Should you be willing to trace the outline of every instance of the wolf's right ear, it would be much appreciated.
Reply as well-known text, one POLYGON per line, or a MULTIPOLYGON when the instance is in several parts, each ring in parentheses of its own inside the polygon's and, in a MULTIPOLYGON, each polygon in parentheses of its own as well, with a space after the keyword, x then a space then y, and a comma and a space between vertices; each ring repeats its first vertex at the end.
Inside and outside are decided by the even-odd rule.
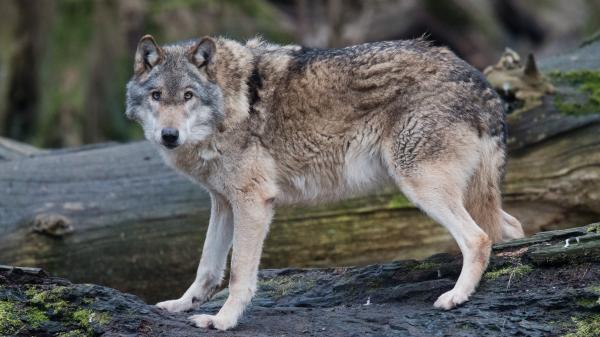
POLYGON ((215 53, 216 49, 216 43, 212 38, 208 37, 204 37, 195 44, 191 51, 190 58, 193 64, 200 68, 206 66, 211 63, 215 53))
POLYGON ((154 39, 151 35, 144 35, 140 40, 138 44, 135 56, 134 67, 134 72, 139 75, 145 72, 150 70, 164 59, 164 53, 162 49, 157 45, 154 39))

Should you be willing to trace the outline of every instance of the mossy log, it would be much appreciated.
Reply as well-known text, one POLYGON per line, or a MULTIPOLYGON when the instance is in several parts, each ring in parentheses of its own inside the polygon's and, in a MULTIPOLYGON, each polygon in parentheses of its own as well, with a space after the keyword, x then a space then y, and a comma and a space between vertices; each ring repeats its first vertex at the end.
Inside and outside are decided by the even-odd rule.
POLYGON ((313 269, 278 269, 262 270, 259 275, 258 292, 237 328, 226 333, 193 327, 186 319, 189 315, 202 313, 214 314, 227 298, 227 290, 221 291, 209 302, 190 312, 171 314, 145 303, 135 296, 93 284, 75 284, 63 279, 49 276, 40 269, 0 266, 0 335, 5 336, 193 336, 252 336, 261 337, 284 336, 478 336, 600 336, 600 258, 589 259, 588 251, 600 251, 600 224, 572 229, 541 233, 528 238, 495 246, 489 266, 477 290, 464 305, 449 311, 435 310, 432 304, 438 296, 452 287, 461 269, 460 255, 439 254, 422 261, 410 260, 360 267, 313 269), (538 258, 542 251, 545 257, 541 262, 538 258), (566 239, 572 243, 565 247, 566 239))
MULTIPOLYGON (((197 186, 165 166, 155 150, 146 141, 122 145, 99 145, 77 149, 35 152, 26 150, 14 151, 0 159, 0 231, 0 263, 42 267, 57 275, 65 276, 75 281, 100 283, 138 294, 151 301, 179 295, 193 278, 209 216, 209 197, 197 186)), ((509 117, 511 150, 504 189, 505 208, 521 220, 530 234, 540 230, 570 227, 597 220, 600 213, 600 114, 571 115, 557 109, 554 97, 546 97, 542 105, 509 117)), ((388 261, 400 258, 420 258, 436 252, 454 250, 455 245, 446 230, 435 224, 391 188, 379 194, 323 206, 279 209, 267 241, 262 261, 262 267, 351 265, 388 261)), ((558 57, 546 71, 571 72, 572 62, 561 62, 558 57)), ((585 47, 600 49, 597 43, 585 47)), ((579 95, 591 95, 583 90, 579 95)))

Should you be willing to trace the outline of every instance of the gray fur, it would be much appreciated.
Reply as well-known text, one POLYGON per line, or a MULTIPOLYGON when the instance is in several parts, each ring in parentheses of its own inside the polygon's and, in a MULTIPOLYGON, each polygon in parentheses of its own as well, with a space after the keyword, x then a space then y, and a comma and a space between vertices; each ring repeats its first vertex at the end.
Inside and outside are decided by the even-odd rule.
POLYGON ((180 299, 162 302, 157 305, 171 311, 186 310, 207 299, 221 280, 229 247, 233 246, 229 298, 217 316, 198 315, 191 318, 198 326, 225 329, 234 327, 256 288, 256 277, 263 240, 267 233, 274 205, 328 201, 368 192, 381 185, 396 184, 416 205, 451 231, 463 253, 463 270, 454 289, 442 295, 434 305, 447 310, 466 301, 475 288, 486 266, 492 242, 524 235, 520 223, 501 209, 499 187, 505 160, 505 122, 501 101, 480 73, 445 48, 434 47, 422 40, 378 42, 337 49, 319 49, 273 45, 260 40, 250 40, 244 45, 231 40, 209 38, 156 48, 161 61, 150 67, 144 67, 144 53, 152 37, 145 37, 136 57, 136 73, 128 85, 127 114, 142 123, 148 139, 156 143, 169 164, 206 188, 214 199, 211 220, 196 280, 180 299), (178 128, 182 133, 180 145, 174 149, 161 147, 160 128, 178 128), (165 97, 159 102, 152 102, 152 90, 160 90, 165 97), (183 91, 194 90, 194 100, 182 101, 183 91))

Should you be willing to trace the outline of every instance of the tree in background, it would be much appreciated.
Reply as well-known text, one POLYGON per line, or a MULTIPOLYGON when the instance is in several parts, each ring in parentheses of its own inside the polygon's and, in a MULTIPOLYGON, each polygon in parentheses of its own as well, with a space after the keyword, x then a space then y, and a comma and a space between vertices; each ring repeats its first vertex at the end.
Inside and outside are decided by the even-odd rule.
POLYGON ((40 96, 39 78, 40 60, 39 56, 43 47, 42 24, 43 11, 46 3, 33 0, 24 0, 15 2, 16 20, 13 34, 15 43, 9 63, 11 71, 8 80, 8 89, 6 95, 6 109, 12 113, 7 114, 3 126, 3 135, 20 140, 26 140, 33 135, 37 115, 39 110, 40 96))
POLYGON ((518 51, 556 54, 558 50, 574 47, 580 40, 600 28, 600 0, 549 1, 539 2, 508 0, 375 0, 371 1, 345 0, 179 0, 170 1, 150 0, 3 0, 0 16, 0 115, 0 135, 47 147, 71 146, 112 140, 123 141, 142 138, 140 130, 123 117, 125 84, 131 73, 132 57, 138 40, 144 33, 152 33, 162 43, 208 35, 222 35, 233 38, 246 39, 259 34, 271 41, 282 43, 296 43, 316 47, 335 47, 368 41, 413 38, 427 33, 434 43, 446 45, 480 69, 495 61, 506 45, 518 51))

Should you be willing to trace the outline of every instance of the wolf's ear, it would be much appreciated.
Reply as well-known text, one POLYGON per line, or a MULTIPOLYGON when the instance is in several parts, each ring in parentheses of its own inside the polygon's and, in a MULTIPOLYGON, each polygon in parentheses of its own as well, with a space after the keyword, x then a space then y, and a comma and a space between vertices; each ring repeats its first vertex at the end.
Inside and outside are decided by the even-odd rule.
POLYGON ((190 58, 192 63, 198 67, 202 67, 206 66, 211 63, 213 57, 216 50, 216 43, 212 38, 208 37, 204 37, 195 44, 191 51, 190 58))
POLYGON ((135 56, 134 67, 134 71, 138 75, 150 70, 164 59, 164 53, 162 49, 157 45, 154 39, 151 35, 144 35, 140 40, 138 44, 135 56))

